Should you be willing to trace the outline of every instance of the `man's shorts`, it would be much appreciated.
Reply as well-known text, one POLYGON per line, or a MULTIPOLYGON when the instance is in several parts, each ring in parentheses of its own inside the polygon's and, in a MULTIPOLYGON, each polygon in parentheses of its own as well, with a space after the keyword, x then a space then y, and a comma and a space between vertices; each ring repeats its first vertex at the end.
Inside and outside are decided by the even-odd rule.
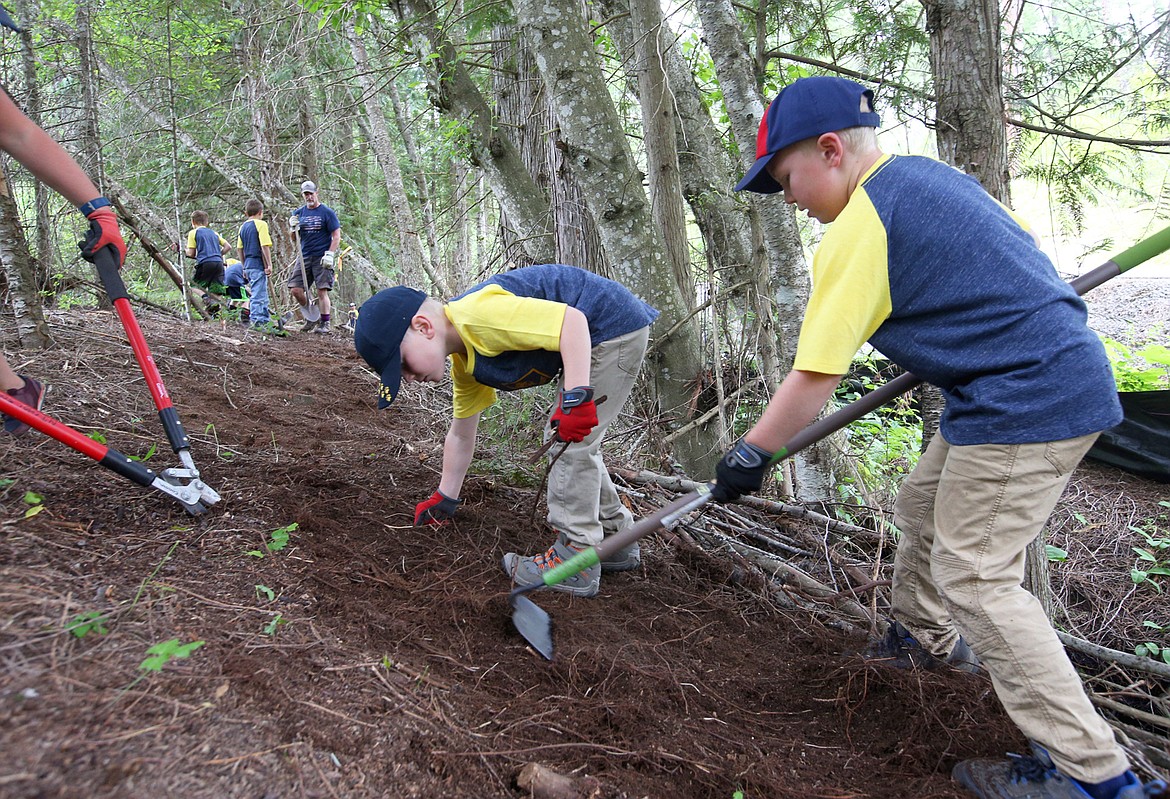
POLYGON ((223 284, 224 280, 224 263, 221 261, 205 261, 196 265, 193 282, 203 286, 207 286, 211 284, 223 284))
MULTIPOLYGON (((334 283, 334 269, 320 266, 320 257, 305 259, 305 275, 310 283, 320 290, 332 290, 334 283)), ((293 265, 287 284, 289 288, 305 288, 305 285, 299 263, 293 265)))

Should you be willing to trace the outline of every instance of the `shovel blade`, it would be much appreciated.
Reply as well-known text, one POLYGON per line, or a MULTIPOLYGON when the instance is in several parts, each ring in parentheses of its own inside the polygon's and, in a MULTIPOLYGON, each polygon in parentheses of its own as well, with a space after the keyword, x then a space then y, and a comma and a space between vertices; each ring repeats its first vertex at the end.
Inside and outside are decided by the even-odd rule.
POLYGON ((303 318, 306 322, 313 322, 318 321, 321 317, 321 313, 316 301, 314 301, 305 306, 301 306, 300 311, 303 318))
POLYGON ((553 656, 552 625, 550 616, 526 596, 514 593, 509 596, 509 601, 513 609, 512 620, 515 627, 524 639, 541 655, 547 660, 551 660, 553 656))

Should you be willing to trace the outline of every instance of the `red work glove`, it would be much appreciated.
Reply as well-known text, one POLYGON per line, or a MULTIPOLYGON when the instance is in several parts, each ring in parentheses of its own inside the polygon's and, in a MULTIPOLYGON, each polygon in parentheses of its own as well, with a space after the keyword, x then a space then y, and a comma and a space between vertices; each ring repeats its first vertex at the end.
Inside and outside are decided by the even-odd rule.
POLYGON ((428 499, 416 505, 414 522, 415 526, 428 525, 441 525, 453 518, 462 500, 448 497, 440 491, 436 490, 428 499))
POLYGON ((84 258, 92 262, 94 258, 94 254, 107 245, 114 247, 118 255, 118 263, 119 267, 124 264, 127 252, 127 248, 120 231, 115 214, 109 206, 104 206, 90 212, 87 216, 90 221, 90 227, 83 242, 79 244, 84 258))
POLYGON ((598 425, 598 419, 596 405, 593 399, 593 388, 588 385, 560 391, 558 405, 551 418, 550 424, 562 441, 569 442, 580 442, 598 425))

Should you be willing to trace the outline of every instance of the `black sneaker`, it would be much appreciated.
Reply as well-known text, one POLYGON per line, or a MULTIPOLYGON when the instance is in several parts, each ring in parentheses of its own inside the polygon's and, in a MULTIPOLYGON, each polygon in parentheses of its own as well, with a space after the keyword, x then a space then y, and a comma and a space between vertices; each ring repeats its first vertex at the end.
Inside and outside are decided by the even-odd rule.
MULTIPOLYGON (((25 382, 24 387, 17 389, 8 389, 7 394, 21 403, 37 410, 41 409, 45 393, 45 387, 39 380, 23 375, 19 375, 25 382)), ((29 430, 30 426, 16 418, 4 414, 0 414, 4 417, 4 431, 14 436, 21 436, 29 430)))
MULTIPOLYGON (((955 766, 952 772, 953 779, 980 799, 1091 799, 1090 794, 1075 780, 1058 772, 1047 751, 1040 745, 1031 743, 1033 754, 1029 756, 1009 754, 1003 759, 975 759, 962 761, 955 766)), ((1131 770, 1123 775, 1127 782, 1113 794, 1112 799, 1146 799, 1154 797, 1170 797, 1165 783, 1160 781, 1143 784, 1131 770)))
POLYGON ((964 639, 960 636, 951 653, 945 658, 938 657, 927 651, 897 620, 891 620, 883 637, 872 643, 862 652, 862 656, 866 659, 896 668, 909 669, 917 668, 932 669, 945 665, 971 674, 984 674, 985 670, 974 653, 964 639))

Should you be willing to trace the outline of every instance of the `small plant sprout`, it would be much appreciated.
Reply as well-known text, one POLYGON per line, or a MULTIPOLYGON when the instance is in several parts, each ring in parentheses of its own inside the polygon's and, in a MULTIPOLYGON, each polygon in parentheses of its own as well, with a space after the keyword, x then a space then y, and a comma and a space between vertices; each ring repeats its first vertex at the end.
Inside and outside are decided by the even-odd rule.
POLYGON ((147 650, 148 657, 139 664, 139 669, 145 672, 156 672, 160 671, 173 660, 187 658, 197 649, 205 644, 205 641, 200 640, 182 644, 176 639, 172 638, 154 645, 147 650))
POLYGON ((289 623, 288 621, 283 618, 282 614, 278 613, 265 625, 263 630, 264 634, 271 636, 275 634, 279 627, 289 623))
POLYGON ((276 529, 269 534, 269 539, 264 546, 264 551, 258 550, 251 550, 246 552, 247 555, 259 558, 263 558, 265 554, 269 554, 280 551, 287 547, 289 543, 290 534, 298 529, 299 524, 295 522, 288 525, 276 529))
POLYGON ((24 513, 24 518, 29 518, 38 514, 45 509, 43 496, 33 491, 27 491, 23 497, 23 501, 29 506, 24 513))
MULTIPOLYGON (((1140 657, 1149 657, 1170 664, 1170 647, 1164 646, 1154 642, 1147 642, 1138 644, 1135 648, 1135 654, 1140 657)), ((1143 626, 1160 633, 1165 631, 1166 628, 1152 621, 1147 620, 1143 622, 1143 626)))
POLYGON ((1050 562, 1062 563, 1067 561, 1069 555, 1068 551, 1059 547, 1049 544, 1045 544, 1046 559, 1050 562))
POLYGON ((1148 583, 1161 593, 1161 585, 1154 577, 1170 576, 1170 536, 1164 535, 1157 530, 1153 532, 1137 527, 1129 528, 1142 535, 1146 539, 1147 547, 1131 547, 1139 561, 1131 571, 1131 577, 1135 585, 1148 583))
POLYGON ((275 598, 275 594, 272 589, 265 585, 257 584, 255 588, 257 598, 263 598, 269 601, 273 601, 275 598))
POLYGON ((105 635, 109 632, 106 623, 109 619, 99 611, 90 611, 76 615, 65 628, 76 637, 80 639, 90 634, 105 635))

